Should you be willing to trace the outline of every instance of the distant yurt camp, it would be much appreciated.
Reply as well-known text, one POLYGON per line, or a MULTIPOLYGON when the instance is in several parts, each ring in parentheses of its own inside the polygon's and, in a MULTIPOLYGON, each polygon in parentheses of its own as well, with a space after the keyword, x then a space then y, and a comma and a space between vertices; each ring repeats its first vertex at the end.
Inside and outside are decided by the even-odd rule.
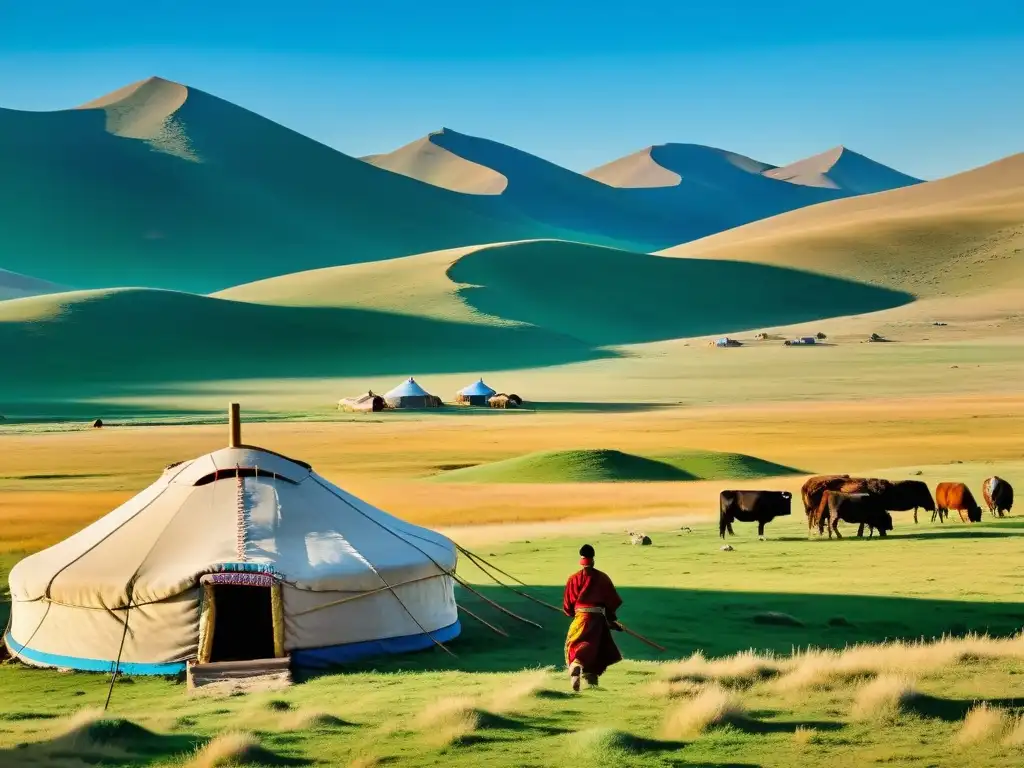
POLYGON ((376 412, 383 411, 386 407, 386 403, 383 397, 370 391, 365 394, 357 397, 343 398, 338 402, 338 409, 353 412, 376 412))
POLYGON ((461 389, 456 395, 456 403, 474 406, 487 406, 489 398, 498 393, 483 382, 482 378, 477 381, 461 389))
POLYGON ((430 394, 417 383, 414 378, 410 378, 384 395, 384 399, 388 407, 409 409, 438 407, 442 405, 440 398, 430 394))
POLYGON ((320 477, 309 465, 262 448, 242 445, 235 427, 229 447, 168 467, 157 481, 118 508, 62 542, 22 560, 10 573, 11 621, 5 642, 12 655, 31 665, 132 674, 177 674, 188 664, 290 658, 291 666, 327 666, 373 655, 412 651, 450 640, 461 632, 452 583, 457 557, 455 544, 440 534, 393 517, 320 477))

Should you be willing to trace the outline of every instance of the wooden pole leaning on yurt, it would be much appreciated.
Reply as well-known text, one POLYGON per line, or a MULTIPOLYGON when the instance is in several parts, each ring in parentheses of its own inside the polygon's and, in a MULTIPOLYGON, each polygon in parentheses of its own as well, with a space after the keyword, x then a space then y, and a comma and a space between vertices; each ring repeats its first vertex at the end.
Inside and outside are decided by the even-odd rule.
POLYGON ((241 434, 240 411, 240 407, 238 403, 229 403, 229 448, 236 448, 241 446, 241 434))

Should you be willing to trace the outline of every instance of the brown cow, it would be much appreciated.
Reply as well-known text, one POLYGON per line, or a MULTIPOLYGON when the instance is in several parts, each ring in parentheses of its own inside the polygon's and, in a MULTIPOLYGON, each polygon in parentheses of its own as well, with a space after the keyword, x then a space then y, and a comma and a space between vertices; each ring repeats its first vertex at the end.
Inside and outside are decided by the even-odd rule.
POLYGON ((1004 517, 1004 513, 1008 514, 1012 509, 1014 497, 1013 488, 1009 482, 997 476, 993 476, 985 480, 983 484, 983 496, 992 516, 1004 517))
POLYGON ((805 502, 814 500, 817 495, 817 504, 808 515, 808 521, 809 531, 815 527, 822 528, 819 524, 825 511, 825 498, 828 492, 833 492, 845 494, 867 494, 878 496, 890 493, 893 485, 889 480, 874 478, 859 478, 847 476, 823 476, 810 479, 820 481, 809 489, 805 502))
POLYGON ((935 496, 936 510, 931 518, 934 522, 936 515, 942 523, 948 516, 949 510, 957 510, 963 523, 981 522, 982 517, 982 509, 976 502, 970 490, 965 484, 956 482, 942 482, 937 487, 935 496))
POLYGON ((892 517, 883 507, 880 495, 871 493, 845 493, 827 490, 823 496, 820 507, 819 522, 819 536, 823 533, 826 526, 829 530, 829 539, 834 532, 837 538, 842 538, 837 526, 840 520, 859 525, 858 536, 861 536, 865 525, 869 526, 872 533, 877 529, 881 537, 885 537, 888 531, 893 529, 892 517))
POLYGON ((850 479, 848 474, 842 475, 822 475, 810 477, 802 486, 801 493, 806 515, 810 518, 813 513, 818 509, 822 496, 826 490, 837 490, 843 481, 850 479))

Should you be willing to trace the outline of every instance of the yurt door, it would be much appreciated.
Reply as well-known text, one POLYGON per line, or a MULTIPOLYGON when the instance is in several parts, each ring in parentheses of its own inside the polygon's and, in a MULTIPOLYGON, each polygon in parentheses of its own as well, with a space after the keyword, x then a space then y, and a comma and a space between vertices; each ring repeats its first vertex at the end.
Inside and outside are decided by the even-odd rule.
POLYGON ((274 658, 274 634, 271 589, 267 587, 224 584, 212 587, 215 609, 211 662, 274 658))
POLYGON ((203 604, 200 628, 199 662, 203 663, 268 659, 284 656, 280 587, 273 578, 261 575, 220 573, 203 577, 203 604))

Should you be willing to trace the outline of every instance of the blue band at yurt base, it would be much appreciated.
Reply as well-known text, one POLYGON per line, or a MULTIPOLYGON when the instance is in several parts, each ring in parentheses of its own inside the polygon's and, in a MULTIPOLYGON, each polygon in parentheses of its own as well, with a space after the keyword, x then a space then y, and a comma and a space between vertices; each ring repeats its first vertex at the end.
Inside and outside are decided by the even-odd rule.
POLYGON ((14 655, 32 664, 94 672, 112 673, 116 667, 123 675, 155 675, 174 676, 185 670, 186 662, 148 663, 121 662, 119 665, 115 660, 102 660, 46 653, 22 645, 15 640, 9 631, 5 637, 6 644, 14 655))

